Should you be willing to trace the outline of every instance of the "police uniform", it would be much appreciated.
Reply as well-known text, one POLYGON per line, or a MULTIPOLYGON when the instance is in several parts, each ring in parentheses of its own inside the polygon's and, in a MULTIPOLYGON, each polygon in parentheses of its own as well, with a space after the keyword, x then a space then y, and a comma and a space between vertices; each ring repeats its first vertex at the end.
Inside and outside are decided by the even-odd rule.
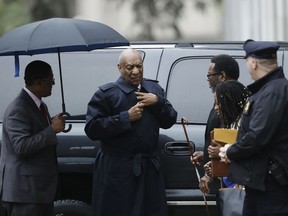
MULTIPOLYGON (((284 175, 288 175, 288 82, 284 76, 282 68, 278 67, 263 77, 257 80, 247 88, 253 93, 248 100, 244 109, 241 125, 238 134, 237 142, 227 149, 226 155, 232 161, 229 176, 230 181, 245 186, 246 190, 246 199, 244 205, 243 215, 247 216, 262 215, 288 215, 288 185, 280 185, 269 173, 269 163, 272 158, 276 158, 281 165, 284 175)), ((259 59, 275 59, 279 45, 273 42, 258 42, 251 40, 247 40, 244 45, 244 49, 246 54, 245 58, 252 57, 259 59)))
POLYGON ((158 148, 159 128, 169 129, 176 121, 177 113, 169 102, 164 96, 164 91, 157 82, 145 79, 141 82, 142 91, 152 93, 158 95, 158 102, 151 106, 145 107, 140 120, 132 122, 129 119, 128 110, 138 102, 135 93, 135 87, 130 85, 121 77, 114 83, 109 83, 100 87, 100 88, 94 95, 88 105, 86 120, 85 133, 93 140, 101 140, 101 148, 96 157, 93 186, 93 215, 102 216, 131 216, 150 215, 165 216, 168 214, 165 190, 164 181, 160 168, 160 163, 158 153, 158 148))

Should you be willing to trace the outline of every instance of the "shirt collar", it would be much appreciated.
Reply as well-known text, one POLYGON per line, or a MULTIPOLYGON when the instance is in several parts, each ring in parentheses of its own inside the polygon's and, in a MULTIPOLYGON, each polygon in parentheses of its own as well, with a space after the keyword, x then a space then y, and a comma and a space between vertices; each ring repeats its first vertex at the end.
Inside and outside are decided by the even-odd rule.
POLYGON ((34 101, 38 108, 39 108, 41 104, 41 100, 33 93, 25 86, 23 88, 32 99, 34 101))

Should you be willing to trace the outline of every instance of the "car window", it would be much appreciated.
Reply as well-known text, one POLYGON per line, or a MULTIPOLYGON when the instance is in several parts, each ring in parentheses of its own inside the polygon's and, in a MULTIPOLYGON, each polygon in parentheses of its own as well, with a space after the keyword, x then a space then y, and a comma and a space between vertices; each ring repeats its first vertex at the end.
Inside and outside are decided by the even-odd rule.
MULTIPOLYGON (((63 84, 64 94, 64 99, 66 111, 72 116, 70 119, 80 120, 85 119, 85 115, 87 111, 87 105, 93 95, 99 88, 102 85, 109 82, 114 82, 118 78, 120 74, 118 70, 117 66, 119 55, 121 51, 120 49, 106 51, 104 50, 100 50, 78 54, 76 53, 64 53, 61 55, 62 69, 63 84)), ((52 96, 47 98, 47 102, 51 104, 50 109, 50 113, 57 114, 56 106, 51 105, 55 102, 55 97, 52 96)), ((63 97, 58 96, 57 100, 61 103, 59 100, 63 97)), ((58 89, 54 91, 61 91, 58 89)))
POLYGON ((202 123, 206 122, 209 112, 213 104, 212 96, 213 96, 209 87, 206 76, 208 67, 210 63, 210 59, 184 58, 175 63, 173 68, 171 70, 166 95, 167 93, 167 99, 171 102, 178 113, 178 118, 179 122, 182 117, 188 118, 189 122, 202 123))
MULTIPOLYGON (((173 105, 178 113, 178 120, 179 122, 183 116, 188 119, 190 123, 206 123, 208 116, 210 111, 213 106, 213 94, 209 86, 207 79, 208 68, 211 62, 211 57, 204 57, 199 58, 194 57, 184 58, 176 61, 171 69, 167 88, 166 92, 167 98, 173 105)), ((246 67, 246 60, 241 57, 234 57, 239 64, 240 70, 240 76, 239 81, 246 85, 247 85, 253 82, 251 79, 246 67)))

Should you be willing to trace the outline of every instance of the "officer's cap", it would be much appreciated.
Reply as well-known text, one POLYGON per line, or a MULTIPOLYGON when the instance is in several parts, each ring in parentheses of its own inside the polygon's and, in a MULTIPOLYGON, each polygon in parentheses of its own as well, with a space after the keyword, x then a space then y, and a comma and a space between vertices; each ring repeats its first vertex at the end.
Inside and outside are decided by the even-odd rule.
POLYGON ((247 40, 246 40, 243 46, 244 50, 245 50, 246 54, 244 58, 246 58, 249 56, 251 56, 258 59, 272 59, 277 58, 277 50, 279 49, 279 45, 275 42, 261 41, 256 41, 249 39, 247 40))

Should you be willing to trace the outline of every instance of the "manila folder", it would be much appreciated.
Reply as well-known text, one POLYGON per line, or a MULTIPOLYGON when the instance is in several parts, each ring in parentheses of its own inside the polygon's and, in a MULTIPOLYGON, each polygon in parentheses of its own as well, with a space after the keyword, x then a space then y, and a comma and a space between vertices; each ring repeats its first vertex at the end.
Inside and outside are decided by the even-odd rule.
MULTIPOLYGON (((223 146, 228 143, 230 144, 234 144, 236 141, 238 130, 234 129, 227 129, 219 128, 215 128, 211 133, 211 139, 213 139, 217 142, 221 144, 223 146)), ((213 177, 221 177, 228 176, 230 164, 225 163, 220 161, 220 158, 211 158, 211 162, 212 174, 213 177)))

